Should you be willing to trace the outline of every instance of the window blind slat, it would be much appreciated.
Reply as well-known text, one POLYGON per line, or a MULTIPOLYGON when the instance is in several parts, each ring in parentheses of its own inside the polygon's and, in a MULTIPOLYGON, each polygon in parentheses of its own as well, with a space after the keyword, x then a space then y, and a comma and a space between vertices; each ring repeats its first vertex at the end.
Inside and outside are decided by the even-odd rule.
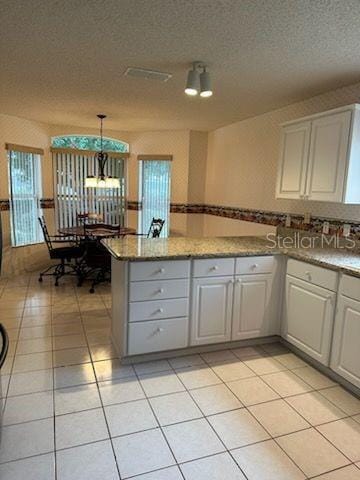
POLYGON ((120 189, 105 189, 85 188, 85 178, 89 175, 98 175, 98 166, 93 157, 79 151, 69 152, 63 152, 53 151, 53 161, 57 172, 56 179, 57 184, 55 189, 56 193, 56 209, 57 223, 58 227, 69 227, 77 223, 77 213, 94 213, 102 215, 106 223, 118 223, 124 226, 125 196, 124 188, 125 182, 123 165, 125 160, 115 157, 109 156, 105 169, 105 174, 119 178, 121 187, 120 189))

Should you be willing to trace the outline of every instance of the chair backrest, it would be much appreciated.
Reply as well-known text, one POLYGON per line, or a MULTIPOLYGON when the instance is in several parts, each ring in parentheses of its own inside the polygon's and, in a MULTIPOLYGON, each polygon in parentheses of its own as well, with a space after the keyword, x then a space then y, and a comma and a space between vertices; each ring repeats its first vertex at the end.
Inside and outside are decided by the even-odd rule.
POLYGON ((155 238, 160 237, 161 232, 165 222, 166 221, 159 218, 160 219, 157 219, 153 217, 152 222, 151 222, 147 236, 149 238, 155 238))
POLYGON ((53 248, 50 235, 49 235, 45 220, 43 216, 42 217, 38 217, 38 218, 42 231, 45 242, 50 253, 53 249, 53 248))

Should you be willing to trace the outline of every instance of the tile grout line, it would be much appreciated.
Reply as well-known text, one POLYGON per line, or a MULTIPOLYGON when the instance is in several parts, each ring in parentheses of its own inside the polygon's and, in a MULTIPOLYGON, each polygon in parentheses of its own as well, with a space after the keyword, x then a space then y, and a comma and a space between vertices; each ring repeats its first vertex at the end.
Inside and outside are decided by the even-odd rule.
POLYGON ((84 328, 83 314, 79 302, 79 297, 76 289, 76 295, 79 306, 80 315, 82 327, 83 328, 87 346, 90 358, 92 369, 94 375, 97 392, 100 401, 102 412, 106 426, 108 434, 108 439, 110 443, 116 468, 118 474, 119 480, 121 480, 120 468, 119 467, 112 438, 110 429, 103 402, 94 365, 90 351, 90 347, 87 336, 85 326, 84 328))

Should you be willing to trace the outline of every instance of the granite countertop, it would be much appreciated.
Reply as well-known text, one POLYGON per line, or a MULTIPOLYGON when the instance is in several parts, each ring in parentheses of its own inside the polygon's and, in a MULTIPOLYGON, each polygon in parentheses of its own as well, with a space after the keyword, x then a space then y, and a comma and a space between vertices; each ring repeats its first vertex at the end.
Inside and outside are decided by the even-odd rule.
POLYGON ((293 248, 282 251, 287 255, 292 258, 311 263, 320 266, 352 275, 360 278, 360 251, 356 252, 344 249, 328 248, 329 249, 321 248, 302 249, 300 248, 293 248))
POLYGON ((266 255, 283 254, 293 258, 349 274, 360 278, 360 251, 341 248, 288 248, 274 247, 274 243, 263 237, 257 236, 196 238, 188 237, 172 237, 161 239, 150 239, 133 236, 127 236, 123 238, 102 240, 102 242, 114 257, 119 260, 134 261, 143 261, 165 259, 169 260, 195 258, 237 257, 259 255, 266 255))
POLYGON ((264 237, 249 236, 237 237, 203 237, 199 238, 191 237, 174 237, 150 239, 130 235, 123 238, 114 238, 101 241, 114 257, 120 260, 141 261, 163 259, 213 258, 220 257, 248 256, 257 255, 271 255, 280 253, 280 250, 274 249, 264 237))

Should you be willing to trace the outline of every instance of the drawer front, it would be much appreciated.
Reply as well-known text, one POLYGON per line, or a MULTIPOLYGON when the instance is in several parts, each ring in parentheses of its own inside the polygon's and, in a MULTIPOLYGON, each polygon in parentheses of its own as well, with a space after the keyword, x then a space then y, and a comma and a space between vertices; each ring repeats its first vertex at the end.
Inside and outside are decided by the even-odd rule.
POLYGON ((183 317, 188 315, 188 298, 179 298, 181 299, 162 300, 138 302, 133 302, 129 304, 129 322, 148 321, 166 318, 179 317, 183 317))
POLYGON ((141 262, 136 262, 130 263, 130 281, 139 281, 154 280, 165 279, 188 278, 190 274, 190 261, 186 260, 164 261, 141 262))
POLYGON ((341 294, 350 298, 360 301, 360 278, 353 277, 351 276, 345 275, 341 278, 340 282, 340 286, 339 290, 341 294))
POLYGON ((253 256, 251 257, 244 257, 236 259, 236 274, 242 274, 271 273, 273 270, 275 261, 273 256, 253 256))
POLYGON ((234 274, 234 270, 235 258, 214 258, 212 259, 204 259, 194 260, 193 277, 204 277, 225 276, 234 274))
POLYGON ((188 345, 188 318, 176 318, 165 320, 133 323, 129 325, 128 350, 129 355, 141 354, 153 352, 183 348, 188 345))
POLYGON ((185 279, 178 279, 174 280, 155 281, 135 282, 130 282, 129 295, 130 302, 177 298, 188 297, 189 293, 189 280, 185 279))
POLYGON ((294 276, 303 280, 333 291, 337 291, 337 280, 338 276, 337 272, 327 269, 310 264, 305 262, 298 261, 293 259, 289 259, 287 265, 287 274, 294 276))

